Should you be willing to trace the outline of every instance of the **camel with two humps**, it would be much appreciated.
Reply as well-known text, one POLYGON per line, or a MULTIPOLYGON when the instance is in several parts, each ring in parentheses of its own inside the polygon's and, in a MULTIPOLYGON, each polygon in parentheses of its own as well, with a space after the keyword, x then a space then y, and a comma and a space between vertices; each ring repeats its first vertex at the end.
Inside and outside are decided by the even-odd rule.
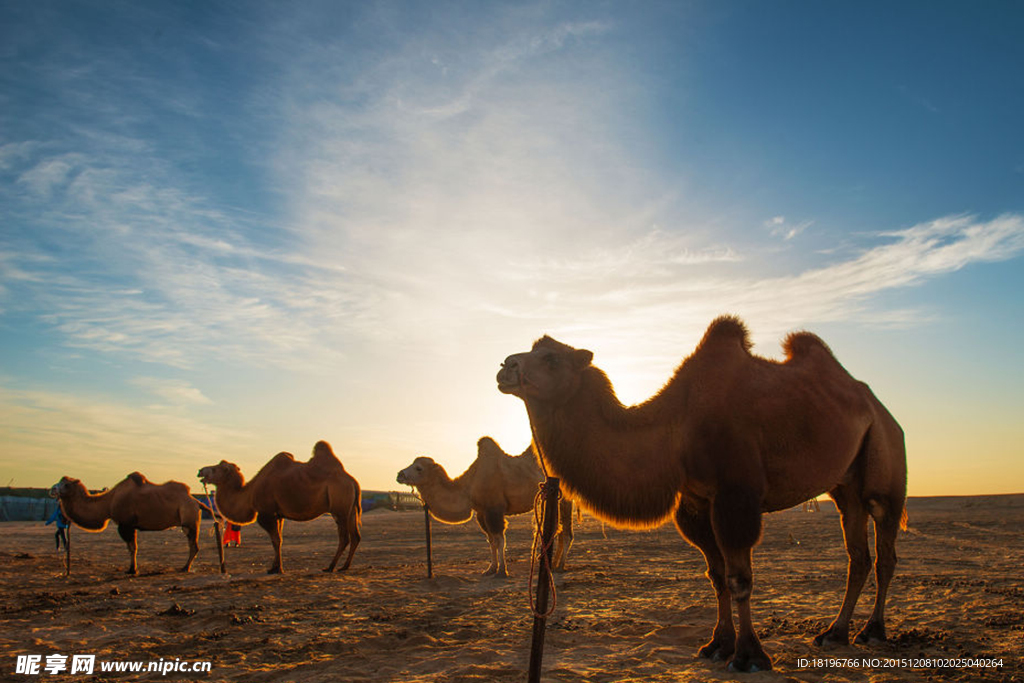
POLYGON ((189 547, 189 556, 181 571, 188 572, 198 552, 198 540, 202 509, 210 509, 192 498, 188 485, 175 481, 155 485, 139 472, 133 472, 112 488, 97 494, 91 494, 80 480, 65 476, 52 488, 52 493, 59 501, 64 515, 78 527, 91 532, 102 532, 112 520, 117 526, 118 533, 126 543, 130 558, 127 574, 137 575, 137 531, 161 531, 173 527, 180 527, 186 536, 189 547))
POLYGON ((837 617, 814 641, 818 644, 848 644, 851 616, 871 567, 866 524, 872 518, 875 532, 875 599, 872 613, 855 639, 859 643, 886 639, 885 600, 897 561, 895 546, 899 528, 906 528, 906 459, 903 430, 867 385, 852 378, 821 339, 807 332, 790 334, 783 344, 786 360, 778 362, 752 355, 748 331, 739 319, 727 315, 712 322, 695 351, 685 359, 662 390, 644 403, 627 407, 619 401, 606 374, 592 364, 593 354, 543 336, 529 351, 508 356, 497 376, 498 390, 524 400, 539 454, 570 495, 595 515, 626 528, 651 528, 673 517, 681 535, 703 553, 718 603, 718 616, 711 640, 698 651, 701 656, 728 660, 731 670, 750 671, 772 669, 772 662, 760 644, 751 619, 752 549, 761 536, 762 513, 783 510, 827 492, 838 507, 849 561, 845 595, 837 617), (738 634, 732 620, 732 605, 738 609, 738 634))
MULTIPOLYGON (((478 440, 478 455, 464 473, 452 480, 442 466, 429 457, 418 457, 397 475, 398 483, 416 487, 434 519, 449 524, 464 524, 475 514, 477 522, 487 538, 490 551, 490 563, 484 575, 508 577, 505 549, 506 517, 534 511, 539 484, 545 479, 531 446, 518 456, 508 455, 490 436, 478 440)), ((572 501, 564 497, 559 504, 559 529, 556 538, 552 568, 556 571, 563 571, 573 538, 572 521, 572 501)))
POLYGON ((251 481, 247 482, 236 464, 225 461, 201 468, 197 474, 203 483, 216 485, 215 501, 218 509, 229 521, 244 525, 255 521, 269 534, 274 550, 274 559, 268 573, 282 573, 282 532, 284 520, 309 521, 329 512, 334 517, 338 534, 338 546, 333 558, 324 571, 332 573, 347 545, 350 551, 341 570, 348 569, 361 539, 361 488, 357 481, 347 472, 326 440, 315 443, 311 459, 305 463, 297 462, 291 453, 279 453, 263 466, 251 481))

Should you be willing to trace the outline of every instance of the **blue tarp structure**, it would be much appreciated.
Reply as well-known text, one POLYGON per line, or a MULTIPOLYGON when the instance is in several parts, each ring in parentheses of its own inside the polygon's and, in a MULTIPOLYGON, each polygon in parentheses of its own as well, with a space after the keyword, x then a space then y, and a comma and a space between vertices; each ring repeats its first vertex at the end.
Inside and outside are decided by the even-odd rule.
POLYGON ((58 505, 57 501, 46 494, 46 490, 40 490, 44 492, 42 496, 28 496, 0 495, 0 521, 45 521, 51 516, 58 505))

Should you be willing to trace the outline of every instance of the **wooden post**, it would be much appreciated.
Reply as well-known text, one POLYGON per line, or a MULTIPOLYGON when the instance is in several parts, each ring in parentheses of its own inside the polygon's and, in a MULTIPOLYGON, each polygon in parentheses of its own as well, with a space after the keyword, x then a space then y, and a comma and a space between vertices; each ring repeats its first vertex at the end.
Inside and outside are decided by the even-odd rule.
POLYGON ((69 520, 68 526, 66 530, 65 537, 66 561, 66 572, 65 576, 69 577, 71 572, 71 547, 70 549, 71 531, 72 525, 69 520))
POLYGON ((550 585, 550 570, 553 548, 552 540, 558 521, 559 478, 549 476, 541 487, 543 498, 543 523, 541 533, 541 557, 535 560, 539 563, 530 660, 528 674, 528 683, 539 683, 542 663, 548 606, 550 585))
POLYGON ((432 543, 431 522, 431 518, 427 504, 424 501, 423 507, 425 518, 426 550, 427 556, 427 578, 433 578, 432 559, 432 543))
POLYGON ((225 575, 226 571, 223 538, 218 517, 215 511, 213 515, 214 521, 214 528, 218 551, 220 566, 220 573, 225 575))
POLYGON ((205 481, 203 484, 204 491, 213 521, 220 565, 220 574, 226 574, 226 568, 223 541, 223 537, 220 526, 220 516, 219 511, 216 506, 207 489, 205 481))

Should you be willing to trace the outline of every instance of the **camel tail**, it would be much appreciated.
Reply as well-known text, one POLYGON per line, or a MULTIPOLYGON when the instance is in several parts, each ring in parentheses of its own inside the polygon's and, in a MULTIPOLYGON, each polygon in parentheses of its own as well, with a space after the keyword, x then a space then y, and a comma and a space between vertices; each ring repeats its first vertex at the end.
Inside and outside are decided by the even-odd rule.
POLYGON ((904 506, 902 512, 900 520, 900 529, 903 531, 907 531, 909 518, 906 506, 904 506))
POLYGON ((357 481, 353 478, 352 481, 354 489, 354 498, 350 515, 350 519, 354 519, 355 528, 357 532, 361 525, 362 507, 362 494, 361 487, 357 481))

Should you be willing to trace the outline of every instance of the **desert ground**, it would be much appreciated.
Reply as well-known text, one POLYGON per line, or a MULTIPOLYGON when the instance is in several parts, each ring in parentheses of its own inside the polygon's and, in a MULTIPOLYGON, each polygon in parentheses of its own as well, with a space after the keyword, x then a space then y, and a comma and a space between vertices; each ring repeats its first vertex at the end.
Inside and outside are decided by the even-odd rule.
MULTIPOLYGON (((5 523, 0 554, 0 680, 150 681, 159 679, 245 681, 525 681, 532 619, 527 592, 533 519, 528 515, 512 519, 508 535, 511 580, 480 577, 488 559, 485 539, 474 523, 458 526, 433 523, 434 579, 426 578, 423 514, 419 512, 372 511, 363 517, 363 540, 349 572, 322 574, 335 546, 334 523, 327 517, 308 523, 285 522, 284 575, 266 575, 272 553, 266 534, 254 525, 243 528, 243 547, 227 549, 228 575, 219 574, 214 539, 204 526, 201 551, 191 574, 176 572, 186 557, 186 544, 179 531, 140 533, 140 576, 125 576, 127 553, 114 528, 92 534, 72 529, 72 575, 66 577, 49 528, 40 523, 5 523), (210 674, 117 673, 16 675, 17 655, 94 654, 98 661, 210 661, 210 674)), ((579 524, 568 572, 557 578, 557 606, 547 625, 544 681, 868 681, 1024 681, 1024 495, 910 499, 910 531, 900 534, 900 564, 889 595, 889 643, 820 650, 810 640, 835 617, 845 584, 846 558, 837 514, 830 501, 813 514, 796 509, 767 516, 763 538, 755 553, 754 617, 765 649, 775 658, 774 672, 730 674, 723 663, 698 659, 695 652, 709 637, 715 618, 715 602, 701 556, 668 525, 648 533, 616 530, 586 516, 579 524), (940 661, 1002 660, 1002 668, 940 667, 940 661), (919 666, 907 667, 898 660, 916 660, 919 666)), ((870 609, 874 586, 869 578, 854 621, 862 624, 870 609)))

